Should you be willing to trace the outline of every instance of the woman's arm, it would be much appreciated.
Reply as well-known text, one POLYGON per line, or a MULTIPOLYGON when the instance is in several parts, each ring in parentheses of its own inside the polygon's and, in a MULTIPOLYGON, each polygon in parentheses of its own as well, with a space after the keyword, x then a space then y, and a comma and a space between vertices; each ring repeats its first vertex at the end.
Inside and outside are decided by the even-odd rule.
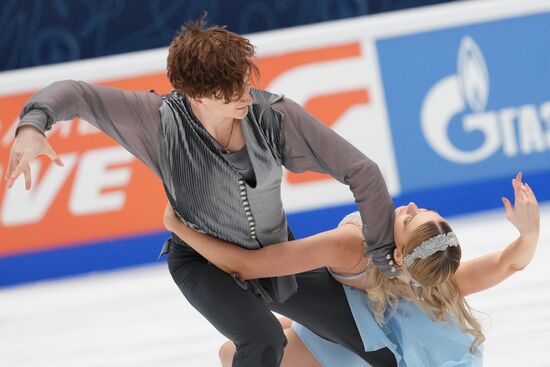
POLYGON ((540 226, 540 216, 538 204, 535 196, 529 185, 521 183, 521 172, 513 181, 515 197, 515 204, 513 208, 508 199, 503 198, 508 220, 519 230, 520 236, 503 250, 489 254, 461 263, 455 274, 455 279, 463 296, 482 291, 498 284, 516 272, 525 268, 533 257, 538 239, 540 226))
POLYGON ((255 250, 250 250, 196 231, 190 228, 177 219, 169 203, 164 214, 164 222, 165 226, 221 270, 231 274, 236 274, 243 279, 252 279, 293 274, 311 270, 326 266, 342 268, 351 268, 359 262, 363 256, 362 233, 349 224, 333 230, 320 233, 303 239, 271 245, 255 250))

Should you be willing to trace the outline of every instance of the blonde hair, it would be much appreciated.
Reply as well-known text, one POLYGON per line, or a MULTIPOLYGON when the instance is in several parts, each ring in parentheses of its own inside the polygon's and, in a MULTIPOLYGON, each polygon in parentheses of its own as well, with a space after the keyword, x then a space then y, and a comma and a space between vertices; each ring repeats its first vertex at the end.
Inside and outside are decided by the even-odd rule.
MULTIPOLYGON (((462 330, 472 335, 474 339, 470 348, 471 353, 476 353, 478 348, 485 340, 480 323, 473 317, 470 307, 460 292, 457 285, 452 276, 460 265, 461 251, 460 246, 455 246, 435 253, 424 259, 418 259, 407 269, 413 279, 422 286, 415 287, 398 279, 390 279, 383 276, 375 265, 371 271, 372 285, 366 288, 376 318, 379 323, 384 323, 384 312, 389 306, 394 313, 400 299, 416 303, 432 320, 443 322, 452 319, 456 319, 462 330)), ((408 255, 425 241, 443 233, 448 233, 452 231, 448 223, 441 221, 432 221, 420 225, 410 236, 403 249, 403 256, 408 255)))

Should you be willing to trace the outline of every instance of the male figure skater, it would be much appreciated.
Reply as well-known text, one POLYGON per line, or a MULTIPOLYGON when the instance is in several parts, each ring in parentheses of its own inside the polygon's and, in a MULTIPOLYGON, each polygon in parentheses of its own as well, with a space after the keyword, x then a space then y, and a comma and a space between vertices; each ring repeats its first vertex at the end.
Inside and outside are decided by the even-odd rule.
MULTIPOLYGON (((282 166, 294 172, 313 171, 328 173, 350 187, 361 210, 369 256, 389 275, 393 275, 386 256, 393 251, 392 227, 394 211, 385 183, 376 164, 289 99, 250 86, 258 71, 253 59, 255 49, 248 40, 221 27, 205 28, 203 19, 186 24, 170 45, 167 68, 168 77, 175 90, 169 94, 160 96, 153 92, 131 92, 74 81, 56 82, 33 95, 24 108, 10 155, 6 177, 9 188, 23 172, 27 190, 31 185, 29 161, 44 153, 58 164, 63 165, 43 134, 57 121, 81 117, 113 138, 148 166, 163 182, 170 202, 181 221, 213 236, 253 249, 287 240, 291 236, 280 197, 282 166), (378 216, 367 215, 375 208, 378 216)), ((332 279, 325 269, 289 276, 248 281, 229 276, 209 263, 175 235, 164 244, 163 253, 169 253, 168 264, 172 277, 189 302, 238 347, 232 366, 244 367, 279 366, 287 340, 271 309, 303 324, 322 337, 347 347, 375 366, 395 365, 394 357, 387 349, 366 353, 341 285, 332 279)))

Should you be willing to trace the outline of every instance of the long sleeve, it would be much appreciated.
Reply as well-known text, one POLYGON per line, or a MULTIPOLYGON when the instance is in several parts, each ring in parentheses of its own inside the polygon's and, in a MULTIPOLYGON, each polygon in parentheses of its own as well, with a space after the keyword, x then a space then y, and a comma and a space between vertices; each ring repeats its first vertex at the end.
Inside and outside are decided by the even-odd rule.
POLYGON ((157 176, 162 177, 161 173, 160 154, 161 120, 159 108, 162 102, 160 97, 156 93, 142 92, 128 92, 110 87, 93 85, 79 81, 66 80, 55 82, 33 95, 24 107, 21 113, 18 129, 23 126, 32 125, 44 133, 57 121, 68 120, 79 117, 90 123, 114 139, 135 156, 146 164, 157 176))
POLYGON ((394 246, 393 237, 394 208, 383 177, 376 163, 367 157, 351 144, 316 119, 295 102, 286 98, 273 105, 274 109, 284 114, 281 139, 283 165, 292 172, 314 171, 329 174, 340 182, 349 186, 359 207, 363 223, 363 232, 368 245, 366 253, 386 276, 396 276, 398 272, 392 272, 386 256, 393 253, 394 246))

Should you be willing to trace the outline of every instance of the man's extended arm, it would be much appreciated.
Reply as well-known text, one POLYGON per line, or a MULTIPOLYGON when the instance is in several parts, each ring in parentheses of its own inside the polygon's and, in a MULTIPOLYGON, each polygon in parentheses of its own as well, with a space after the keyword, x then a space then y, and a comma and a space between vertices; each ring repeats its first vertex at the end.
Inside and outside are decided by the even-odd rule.
POLYGON ((349 186, 359 207, 364 225, 363 232, 368 245, 367 256, 371 257, 375 263, 386 276, 394 276, 398 274, 391 271, 392 267, 388 263, 387 255, 392 253, 394 248, 393 235, 394 208, 384 180, 376 163, 371 160, 351 144, 316 119, 295 102, 286 98, 272 105, 274 109, 284 114, 281 140, 283 164, 286 168, 293 172, 315 171, 329 174, 339 181, 349 186))
POLYGON ((79 117, 87 121, 114 139, 130 152, 145 163, 157 176, 161 176, 160 163, 159 145, 160 129, 160 111, 161 99, 156 93, 138 92, 127 92, 114 88, 103 86, 96 86, 84 82, 67 80, 56 82, 38 92, 29 99, 21 114, 16 139, 11 150, 7 179, 14 178, 15 173, 21 173, 22 169, 17 170, 23 165, 27 165, 33 158, 27 145, 41 139, 38 135, 28 139, 20 139, 21 127, 32 126, 42 133, 50 129, 55 122, 79 117))

